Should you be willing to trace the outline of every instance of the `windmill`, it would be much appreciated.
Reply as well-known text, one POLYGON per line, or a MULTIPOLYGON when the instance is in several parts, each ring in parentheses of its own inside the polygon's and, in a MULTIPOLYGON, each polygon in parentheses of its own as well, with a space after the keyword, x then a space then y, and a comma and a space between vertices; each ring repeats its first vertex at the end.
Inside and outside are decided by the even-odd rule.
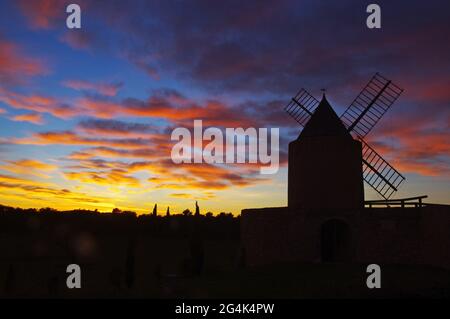
MULTIPOLYGON (((344 135, 351 136, 356 150, 350 159, 361 162, 353 165, 350 169, 354 171, 384 199, 388 200, 398 188, 405 178, 364 140, 368 134, 403 92, 398 86, 378 73, 376 73, 339 118, 323 96, 321 103, 303 88, 294 96, 284 110, 297 121, 304 129, 300 135, 304 135, 303 139, 314 134, 310 134, 313 130, 318 131, 317 127, 321 126, 319 135, 340 135, 344 140, 344 135), (321 115, 316 115, 316 110, 320 108, 321 115), (334 128, 324 127, 328 124, 334 128), (346 133, 341 132, 346 129, 346 133)), ((288 159, 297 162, 289 166, 290 171, 289 178, 294 179, 312 180, 311 173, 296 173, 297 169, 295 165, 304 165, 305 147, 299 148, 300 152, 295 150, 296 145, 290 146, 290 153, 296 153, 288 159)), ((288 186, 289 194, 289 202, 294 202, 299 195, 299 190, 289 190, 297 187, 298 181, 290 181, 288 186)), ((309 159, 309 166, 315 165, 315 161, 320 160, 321 152, 327 152, 322 149, 327 147, 318 145, 314 150, 322 148, 315 156, 309 159)), ((343 170, 336 164, 333 170, 328 170, 328 176, 336 171, 343 170)), ((340 183, 346 183, 346 178, 343 174, 339 175, 340 183)), ((349 166, 344 162, 348 159, 341 159, 341 166, 349 166)), ((353 190, 360 188, 356 179, 353 190)), ((336 152, 327 156, 331 157, 340 153, 336 152)), ((334 140, 329 142, 330 147, 334 145, 334 140)), ((329 159, 330 165, 334 165, 332 159, 329 159)), ((324 144, 323 139, 316 144, 324 144)), ((318 191, 320 187, 315 187, 314 192, 318 191)), ((301 190, 309 189, 303 185, 301 190)), ((361 196, 357 201, 361 203, 361 196)), ((362 192, 362 203, 364 197, 362 192)), ((339 187, 339 183, 334 185, 339 187)), ((299 142, 295 141, 290 144, 299 142)))

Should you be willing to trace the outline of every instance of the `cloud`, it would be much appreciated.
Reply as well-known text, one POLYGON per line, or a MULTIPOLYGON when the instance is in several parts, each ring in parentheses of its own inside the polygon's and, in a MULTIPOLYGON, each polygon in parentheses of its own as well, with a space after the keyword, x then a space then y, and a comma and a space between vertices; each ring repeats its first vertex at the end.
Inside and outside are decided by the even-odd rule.
POLYGON ((41 161, 30 159, 21 159, 23 160, 14 161, 10 161, 9 163, 14 165, 20 167, 31 169, 37 169, 45 171, 52 171, 58 168, 57 167, 56 165, 48 164, 41 161))
POLYGON ((19 0, 17 3, 22 13, 26 16, 31 27, 37 29, 49 29, 55 25, 59 20, 62 24, 65 19, 65 5, 68 5, 67 1, 59 0, 41 0, 37 1, 19 0))
POLYGON ((58 201, 70 202, 71 205, 90 204, 94 204, 98 205, 106 202, 107 199, 99 196, 89 195, 79 192, 75 192, 67 189, 63 189, 49 183, 43 183, 31 180, 8 175, 0 174, 0 191, 3 199, 10 198, 19 198, 23 201, 24 199, 37 200, 35 199, 41 200, 47 203, 50 202, 54 203, 58 201))
POLYGON ((91 91, 98 94, 106 96, 116 96, 118 92, 123 85, 123 83, 96 83, 88 81, 78 80, 65 80, 62 84, 67 87, 75 90, 84 91, 91 91))
POLYGON ((130 150, 119 149, 110 147, 97 147, 85 149, 71 153, 68 157, 70 159, 79 159, 77 160, 87 159, 95 157, 116 158, 153 159, 161 157, 161 153, 158 153, 153 150, 149 148, 138 148, 130 150))
POLYGON ((63 174, 67 179, 80 181, 80 182, 92 184, 92 183, 101 185, 114 186, 118 185, 123 186, 140 187, 141 185, 138 179, 134 177, 127 175, 127 172, 125 170, 117 169, 113 169, 107 172, 67 172, 63 174))
POLYGON ((83 30, 71 30, 63 34, 60 38, 61 42, 65 43, 71 47, 75 49, 82 50, 90 50, 90 49, 98 39, 92 32, 88 32, 82 29, 83 30))
MULTIPOLYGON (((449 28, 449 22, 445 13, 450 9, 449 4, 433 0, 425 7, 416 2, 406 7, 400 3, 382 2, 385 27, 390 32, 373 32, 365 27, 365 4, 355 0, 341 1, 337 3, 324 3, 313 1, 290 1, 256 0, 243 2, 234 0, 219 4, 208 1, 156 3, 142 0, 135 0, 132 7, 126 2, 116 1, 105 6, 98 1, 82 1, 82 7, 88 7, 90 17, 98 23, 97 29, 108 30, 108 35, 121 45, 109 49, 115 54, 127 59, 152 77, 159 77, 162 69, 165 77, 172 77, 214 92, 242 92, 255 95, 269 92, 278 96, 295 93, 301 86, 320 88, 325 86, 338 90, 344 88, 349 81, 363 79, 377 70, 397 76, 401 79, 418 78, 431 73, 446 73, 435 66, 446 65, 450 47, 445 41, 438 40, 440 32, 449 28), (437 5, 442 10, 434 10, 437 5), (142 11, 147 13, 143 18, 142 11)), ((51 27, 64 1, 41 0, 37 1, 21 1, 20 7, 32 24, 44 27, 51 27)), ((92 36, 81 32, 70 32, 67 36, 74 37, 78 47, 90 46, 95 50, 103 47, 102 41, 92 41, 92 36)))
POLYGON ((389 125, 383 125, 377 129, 374 135, 370 137, 372 143, 378 152, 389 158, 389 162, 402 172, 407 173, 415 173, 427 176, 440 176, 446 178, 450 178, 450 112, 443 112, 443 114, 416 112, 412 109, 410 113, 397 116, 390 120, 389 125))
MULTIPOLYGON (((374 72, 379 71, 406 90, 395 107, 368 137, 372 145, 401 171, 436 176, 448 175, 450 129, 448 125, 449 82, 448 71, 449 42, 441 39, 442 30, 449 30, 448 4, 439 3, 440 10, 435 9, 433 0, 425 6, 419 3, 404 4, 383 2, 383 29, 390 32, 373 32, 365 27, 365 4, 357 1, 342 1, 338 3, 325 3, 314 1, 231 1, 222 4, 209 1, 156 3, 136 0, 131 7, 127 2, 113 1, 108 6, 88 0, 89 13, 120 47, 107 47, 112 53, 126 59, 154 79, 162 78, 194 88, 209 98, 193 99, 180 92, 166 89, 152 92, 147 98, 132 97, 117 99, 117 88, 101 87, 101 83, 74 81, 65 84, 75 89, 103 95, 86 95, 70 103, 40 95, 0 94, 0 100, 15 108, 50 114, 65 119, 82 115, 96 118, 80 122, 74 131, 36 133, 27 138, 15 139, 17 143, 75 145, 87 147, 72 153, 68 158, 87 168, 87 161, 100 158, 151 161, 142 166, 155 174, 149 180, 155 187, 181 189, 224 189, 264 182, 254 177, 250 164, 237 168, 212 168, 206 165, 178 167, 167 161, 171 146, 167 134, 173 126, 191 127, 193 119, 203 119, 204 126, 231 127, 286 127, 298 134, 297 124, 282 112, 282 107, 301 86, 311 89, 313 93, 324 86, 336 108, 348 105, 374 72), (147 125, 114 120, 118 117, 136 117, 165 120, 166 134, 147 125)), ((21 7, 32 25, 38 28, 51 28, 58 18, 48 6, 51 1, 23 2, 21 7)), ((62 36, 63 41, 76 48, 96 50, 105 48, 96 33, 70 32, 62 36)), ((19 65, 17 46, 3 51, 11 62, 6 65, 19 65)), ((90 161, 91 169, 132 169, 117 161, 98 168, 90 161)), ((29 77, 43 72, 32 65, 19 72, 29 77)), ((283 137, 282 162, 286 162, 287 137, 283 137)), ((104 171, 96 177, 100 182, 109 177, 104 171)), ((76 178, 89 178, 85 173, 76 178)), ((2 72, 12 78, 11 72, 2 72)))
POLYGON ((117 102, 110 99, 106 99, 97 97, 85 97, 77 100, 76 105, 80 108, 84 110, 89 114, 96 117, 104 119, 110 119, 122 113, 124 109, 120 102, 117 102))
POLYGON ((405 80, 405 84, 404 85, 407 89, 408 96, 407 94, 408 99, 414 102, 425 103, 429 104, 431 103, 439 105, 444 105, 450 101, 450 92, 448 89, 450 86, 450 76, 447 74, 440 76, 436 76, 429 78, 421 78, 417 79, 413 78, 405 80))
POLYGON ((79 110, 53 97, 41 95, 26 95, 17 93, 7 90, 0 88, 0 101, 15 109, 21 109, 41 113, 48 113, 56 117, 65 119, 79 115, 79 110))
POLYGON ((0 165, 0 169, 8 171, 16 174, 27 175, 32 175, 40 177, 48 178, 49 176, 47 174, 58 169, 58 166, 51 164, 46 163, 38 160, 30 159, 23 159, 15 161, 3 161, 7 164, 4 165, 0 165))
POLYGON ((180 94, 179 92, 171 90, 163 90, 152 93, 146 100, 133 98, 126 98, 120 101, 104 98, 87 96, 79 99, 76 103, 77 107, 83 109, 85 114, 104 119, 110 119, 118 116, 141 117, 164 119, 174 126, 192 126, 193 120, 201 119, 205 126, 226 127, 266 127, 270 125, 278 126, 283 125, 291 126, 295 125, 282 110, 283 101, 275 100, 270 100, 266 102, 245 101, 237 104, 226 103, 216 99, 210 99, 203 101, 196 101, 180 94))
MULTIPOLYGON (((65 82, 65 84, 74 88, 83 89, 103 90, 104 96, 84 96, 70 103, 63 99, 44 95, 34 94, 25 95, 0 88, 0 101, 5 103, 11 107, 41 113, 47 113, 62 119, 68 119, 82 115, 95 117, 97 121, 84 122, 79 125, 82 130, 94 130, 111 133, 115 130, 119 133, 125 133, 124 124, 111 120, 115 117, 142 117, 166 120, 171 126, 192 126, 194 119, 202 119, 205 126, 228 127, 261 127, 285 125, 295 125, 282 111, 280 106, 282 102, 278 100, 270 100, 266 102, 245 101, 238 104, 225 103, 217 99, 209 99, 205 101, 199 101, 186 97, 174 90, 162 89, 154 92, 146 99, 127 98, 118 100, 106 95, 111 94, 120 85, 116 84, 105 85, 86 82, 65 82)), ((137 129, 143 130, 143 125, 135 125, 135 127, 128 126, 129 132, 138 133, 137 129)))
POLYGON ((268 181, 259 175, 259 167, 242 165, 235 165, 223 166, 207 164, 185 164, 175 165, 169 157, 170 153, 152 152, 140 154, 141 150, 122 151, 117 149, 103 148, 93 148, 73 153, 66 159, 72 163, 67 168, 72 170, 67 178, 88 181, 90 177, 94 183, 105 184, 115 182, 119 183, 122 179, 120 178, 135 172, 146 172, 152 176, 148 180, 151 184, 148 189, 184 189, 221 190, 233 187, 244 187, 268 181), (127 158, 136 158, 140 160, 136 162, 123 162, 127 158), (123 173, 115 180, 111 180, 115 175, 109 175, 116 172, 123 173), (115 161, 106 161, 98 156, 119 159, 115 161), (79 172, 73 172, 74 168, 79 172))
POLYGON ((170 197, 176 198, 187 199, 204 200, 208 200, 217 196, 213 193, 207 192, 205 193, 196 194, 186 193, 174 193, 170 194, 170 197))
POLYGON ((169 160, 164 161, 158 161, 159 170, 159 174, 149 179, 157 188, 180 189, 190 189, 221 190, 233 187, 244 187, 267 181, 258 175, 259 171, 253 170, 249 170, 244 165, 228 166, 230 167, 207 164, 185 164, 175 165, 169 160))
POLYGON ((160 80, 160 75, 156 67, 157 63, 156 59, 152 58, 148 56, 142 56, 134 55, 130 53, 128 53, 128 59, 135 65, 140 69, 142 70, 153 79, 156 80, 160 80))
POLYGON ((0 36, 0 86, 23 84, 28 78, 35 76, 45 74, 47 70, 43 63, 37 59, 23 54, 18 45, 15 44, 6 40, 0 36))
POLYGON ((77 126, 77 129, 92 135, 122 136, 145 137, 149 137, 153 136, 155 132, 159 129, 154 125, 139 123, 133 123, 115 120, 94 119, 82 120, 77 126))
POLYGON ((43 124, 44 122, 41 114, 35 113, 29 113, 27 114, 17 115, 11 118, 14 121, 20 121, 27 122, 39 125, 43 124))
POLYGON ((93 138, 81 136, 71 131, 48 131, 50 132, 33 133, 31 136, 22 138, 14 138, 11 143, 27 145, 80 145, 103 146, 118 147, 130 149, 142 147, 148 144, 148 141, 141 139, 113 139, 93 138))
MULTIPOLYGON (((257 170, 253 170, 242 167, 223 167, 207 164, 174 165, 171 160, 163 157, 155 158, 149 161, 125 162, 123 157, 115 161, 108 161, 100 158, 84 157, 78 157, 76 156, 67 158, 72 163, 63 169, 68 171, 64 172, 64 176, 68 179, 87 183, 113 187, 118 186, 125 186, 145 188, 149 190, 163 189, 192 190, 208 191, 215 190, 223 190, 234 187, 244 187, 268 181, 258 176, 257 170), (137 172, 145 172, 152 176, 147 179, 137 178, 130 175, 137 172)), ((201 196, 207 196, 211 198, 216 195, 213 193, 206 193, 201 196)))

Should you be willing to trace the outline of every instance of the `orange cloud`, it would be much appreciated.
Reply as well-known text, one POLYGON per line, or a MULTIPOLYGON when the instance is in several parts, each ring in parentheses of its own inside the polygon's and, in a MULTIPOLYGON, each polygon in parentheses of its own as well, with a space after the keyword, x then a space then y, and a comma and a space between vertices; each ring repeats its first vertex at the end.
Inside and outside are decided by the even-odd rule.
POLYGON ((144 104, 130 102, 126 103, 126 114, 134 116, 143 116, 169 119, 176 123, 183 122, 192 125, 193 119, 202 119, 205 126, 240 127, 256 126, 254 120, 241 111, 239 112, 229 106, 217 101, 208 101, 203 105, 199 105, 193 102, 181 107, 178 107, 169 103, 165 100, 156 97, 152 97, 144 104))
POLYGON ((80 110, 66 104, 52 97, 37 95, 24 95, 5 90, 0 88, 0 101, 14 108, 27 110, 40 113, 47 113, 51 114, 56 117, 61 118, 67 118, 79 115, 80 114, 80 110))
POLYGON ((42 118, 41 114, 35 113, 27 113, 29 114, 24 114, 15 116, 11 118, 12 120, 16 121, 20 121, 29 122, 35 124, 40 125, 44 123, 42 118))
MULTIPOLYGON (((122 150, 99 147, 73 153, 66 159, 75 163, 68 168, 79 170, 95 170, 95 174, 91 171, 89 173, 83 172, 79 174, 74 172, 69 175, 71 179, 75 179, 105 184, 110 183, 113 176, 107 176, 112 172, 127 172, 127 174, 140 171, 145 171, 152 175, 147 181, 151 183, 155 189, 213 189, 217 190, 232 187, 243 187, 267 181, 260 177, 258 168, 253 166, 240 165, 226 166, 220 166, 208 164, 183 164, 177 165, 172 162, 170 158, 161 153, 154 154, 150 152, 151 156, 146 149, 143 154, 139 154, 142 150, 138 149, 132 150, 122 150), (123 159, 129 157, 133 157, 141 159, 147 156, 151 161, 144 161, 128 163, 121 161, 107 161, 98 157, 110 157, 123 159)), ((120 183, 121 178, 117 178, 115 182, 120 183)))
POLYGON ((114 117, 122 113, 123 108, 121 104, 117 102, 110 101, 90 98, 86 97, 87 98, 81 98, 75 103, 80 107, 88 112, 88 114, 104 119, 109 119, 114 117))
POLYGON ((53 170, 57 168, 57 166, 45 163, 37 160, 27 159, 21 159, 23 160, 13 161, 9 161, 9 163, 18 166, 26 168, 45 170, 43 171, 49 171, 53 170))
POLYGON ((405 173, 415 173, 427 176, 437 176, 450 177, 450 123, 445 112, 440 116, 435 117, 434 114, 423 116, 413 113, 400 117, 395 118, 395 125, 385 126, 380 128, 374 138, 372 138, 375 149, 385 156, 389 157, 390 161, 399 170, 405 173))
POLYGON ((55 165, 45 163, 41 161, 30 159, 21 159, 23 160, 11 161, 4 161, 8 164, 0 165, 0 169, 2 169, 14 173, 24 175, 32 175, 40 177, 48 178, 47 173, 56 170, 58 167, 55 165))
POLYGON ((414 159, 409 159, 409 161, 407 157, 399 160, 393 160, 392 164, 400 170, 404 172, 414 173, 425 176, 442 177, 450 177, 450 169, 447 163, 443 162, 441 163, 422 161, 414 159))
POLYGON ((50 201, 53 205, 63 203, 68 203, 72 206, 85 205, 89 205, 93 204, 98 205, 107 206, 108 199, 98 196, 92 195, 88 195, 84 193, 71 191, 71 190, 59 188, 57 186, 47 183, 43 183, 27 179, 19 178, 12 176, 0 174, 0 193, 2 196, 2 200, 5 201, 12 198, 16 200, 19 198, 22 202, 25 200, 36 201, 40 201, 47 205, 50 201))
POLYGON ((108 172, 68 172, 63 174, 69 179, 72 180, 76 180, 87 184, 93 183, 101 185, 114 186, 122 186, 124 185, 134 187, 141 187, 139 180, 137 178, 127 175, 126 171, 119 169, 114 169, 108 172))
POLYGON ((232 167, 211 165, 206 163, 200 164, 183 164, 175 165, 169 160, 159 161, 154 165, 160 166, 159 174, 148 179, 154 184, 156 188, 181 189, 205 189, 222 190, 231 187, 243 187, 267 181, 264 178, 256 177, 257 171, 249 172, 246 167, 236 166, 232 167))
POLYGON ((446 103, 450 100, 450 93, 449 89, 450 85, 450 77, 448 74, 444 74, 440 76, 425 77, 415 78, 413 77, 405 79, 405 85, 408 89, 406 96, 415 102, 420 102, 428 104, 433 102, 446 103))
POLYGON ((79 89, 90 89, 104 92, 102 97, 96 97, 88 96, 80 98, 70 104, 54 97, 38 95, 25 95, 5 90, 0 88, 0 100, 14 108, 27 110, 40 113, 49 113, 58 118, 67 119, 81 115, 96 117, 98 123, 81 126, 80 129, 112 134, 115 129, 120 134, 125 133, 143 136, 144 132, 130 124, 128 133, 120 127, 127 123, 110 120, 116 117, 142 117, 164 119, 169 121, 172 125, 190 127, 195 119, 202 119, 204 126, 229 127, 262 127, 268 119, 278 119, 269 111, 274 108, 268 105, 260 106, 251 104, 247 106, 231 106, 219 101, 210 100, 200 103, 188 99, 175 92, 163 93, 155 93, 145 101, 130 98, 119 101, 115 101, 105 95, 114 95, 119 86, 111 86, 86 82, 67 82, 66 85, 79 89), (107 133, 107 120, 111 127, 107 133), (255 114, 257 107, 264 107, 255 114))
POLYGON ((141 139, 111 139, 91 138, 78 135, 76 133, 68 131, 62 131, 58 132, 50 132, 34 133, 29 137, 12 139, 12 142, 16 144, 35 145, 52 145, 56 144, 61 145, 81 145, 104 146, 125 148, 129 149, 142 147, 148 144, 148 141, 141 139))
POLYGON ((248 114, 241 107, 239 110, 226 104, 212 100, 199 104, 174 93, 170 93, 166 96, 162 96, 154 95, 145 101, 130 98, 119 102, 113 101, 109 99, 103 99, 91 97, 84 97, 77 100, 76 105, 89 114, 104 119, 110 119, 117 116, 145 117, 166 119, 177 125, 192 125, 193 119, 202 119, 205 126, 236 127, 258 127, 255 115, 248 114))
POLYGON ((177 198, 187 199, 206 200, 216 197, 215 194, 207 192, 208 193, 198 194, 182 193, 174 193, 170 194, 170 197, 177 198))

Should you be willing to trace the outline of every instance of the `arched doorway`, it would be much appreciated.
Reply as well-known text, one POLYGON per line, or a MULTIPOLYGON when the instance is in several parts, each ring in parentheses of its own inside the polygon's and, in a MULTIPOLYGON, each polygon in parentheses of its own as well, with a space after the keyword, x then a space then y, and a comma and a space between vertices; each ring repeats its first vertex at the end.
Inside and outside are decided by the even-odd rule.
POLYGON ((344 221, 336 219, 326 221, 321 228, 321 256, 322 262, 340 262, 349 261, 351 257, 351 237, 350 230, 348 226, 344 221))

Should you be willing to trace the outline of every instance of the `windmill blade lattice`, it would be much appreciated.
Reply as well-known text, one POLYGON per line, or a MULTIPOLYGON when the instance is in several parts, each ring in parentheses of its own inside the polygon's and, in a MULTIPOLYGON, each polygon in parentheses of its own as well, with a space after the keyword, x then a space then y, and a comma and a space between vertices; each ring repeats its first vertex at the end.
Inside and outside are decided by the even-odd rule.
POLYGON ((397 190, 399 186, 406 178, 402 175, 385 160, 361 138, 360 139, 362 146, 363 172, 363 179, 382 196, 386 201, 397 190))
POLYGON ((369 82, 354 100, 341 117, 342 121, 347 128, 349 132, 353 132, 357 137, 362 138, 366 136, 376 124, 379 120, 397 99, 403 91, 403 90, 389 80, 385 78, 378 73, 376 73, 369 82))
POLYGON ((302 88, 297 94, 296 96, 292 98, 288 105, 284 108, 286 112, 294 118, 300 125, 304 126, 309 120, 314 112, 316 108, 319 103, 320 102, 316 99, 304 89, 302 88))

